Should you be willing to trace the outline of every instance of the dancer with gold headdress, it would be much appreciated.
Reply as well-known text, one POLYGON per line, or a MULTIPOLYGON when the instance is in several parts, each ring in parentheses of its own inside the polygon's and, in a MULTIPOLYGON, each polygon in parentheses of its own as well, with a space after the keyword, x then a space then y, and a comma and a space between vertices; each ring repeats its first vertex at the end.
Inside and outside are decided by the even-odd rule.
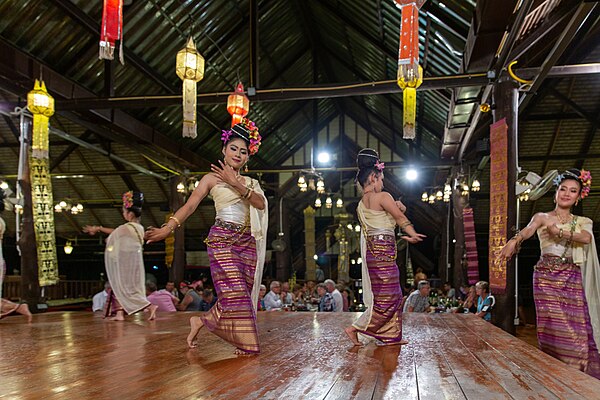
POLYGON ((600 268, 592 228, 592 220, 586 217, 573 215, 570 208, 588 195, 591 185, 591 176, 590 171, 571 169, 559 175, 554 183, 558 186, 555 195, 555 209, 549 212, 535 214, 529 224, 512 238, 507 243, 501 251, 499 260, 508 260, 518 251, 522 242, 537 233, 540 241, 541 257, 534 269, 534 295, 537 317, 537 333, 540 349, 560 360, 590 375, 600 379, 600 355, 598 351, 600 340, 600 268))
POLYGON ((367 309, 352 326, 346 328, 345 332, 355 346, 361 346, 357 332, 376 338, 384 345, 401 345, 409 342, 402 339, 402 314, 401 305, 403 297, 400 282, 399 270, 396 261, 396 245, 395 226, 398 225, 407 234, 401 237, 410 243, 420 242, 425 236, 417 233, 404 214, 406 207, 400 202, 395 202, 389 193, 383 192, 384 166, 375 150, 366 148, 359 151, 357 158, 358 171, 356 180, 362 190, 362 197, 358 205, 357 212, 362 227, 361 240, 363 299, 367 309))
POLYGON ((91 235, 101 232, 109 235, 106 241, 105 255, 105 266, 111 287, 111 294, 107 301, 106 316, 110 316, 112 311, 117 315, 110 320, 124 321, 124 313, 132 314, 148 308, 150 312, 149 320, 155 319, 157 306, 152 304, 147 300, 145 285, 145 271, 143 259, 143 244, 144 228, 140 223, 143 201, 143 193, 129 191, 123 194, 122 216, 128 222, 114 229, 101 226, 85 226, 82 231, 91 235))
POLYGON ((255 354, 260 352, 256 322, 256 308, 262 275, 266 245, 266 232, 268 225, 268 206, 266 198, 257 180, 239 174, 250 156, 256 154, 260 145, 261 137, 254 123, 244 117, 241 123, 234 125, 231 130, 223 131, 221 138, 223 145, 222 152, 225 159, 217 165, 211 165, 212 173, 205 175, 187 201, 169 220, 162 228, 149 228, 145 238, 150 241, 162 240, 179 227, 192 214, 203 199, 210 193, 215 203, 216 219, 206 240, 210 262, 211 274, 217 295, 217 302, 208 313, 190 318, 191 329, 187 339, 189 348, 196 347, 196 338, 200 330, 204 327, 236 347, 236 355, 255 354))

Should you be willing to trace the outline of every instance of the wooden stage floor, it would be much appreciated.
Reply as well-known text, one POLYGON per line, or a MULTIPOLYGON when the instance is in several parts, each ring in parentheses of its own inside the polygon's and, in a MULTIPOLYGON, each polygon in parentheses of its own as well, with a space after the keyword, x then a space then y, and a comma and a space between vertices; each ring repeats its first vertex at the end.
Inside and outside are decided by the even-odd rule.
POLYGON ((11 316, 0 320, 0 399, 333 399, 600 399, 600 381, 568 367, 531 346, 472 315, 433 314, 404 314, 404 335, 411 343, 402 347, 380 347, 370 340, 364 348, 352 348, 342 329, 360 315, 355 313, 258 313, 262 355, 249 357, 232 355, 234 348, 206 331, 201 332, 199 349, 187 350, 185 341, 190 313, 161 313, 154 322, 145 321, 142 314, 131 317, 125 322, 110 322, 86 312, 57 312, 35 315, 32 324, 27 324, 23 316, 11 316))

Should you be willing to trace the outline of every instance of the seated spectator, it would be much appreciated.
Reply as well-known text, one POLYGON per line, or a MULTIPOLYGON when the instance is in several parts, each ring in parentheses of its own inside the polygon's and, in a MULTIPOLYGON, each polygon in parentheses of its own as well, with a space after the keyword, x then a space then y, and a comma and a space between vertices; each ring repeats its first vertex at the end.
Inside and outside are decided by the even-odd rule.
POLYGON ((317 303, 319 298, 318 294, 316 290, 316 282, 312 280, 309 280, 305 282, 304 296, 306 305, 307 304, 312 303, 317 303))
POLYGON ((281 285, 279 281, 272 281, 270 285, 270 291, 266 294, 264 298, 265 310, 267 311, 278 310, 282 308, 283 304, 281 293, 281 285))
POLYGON ((477 310, 476 315, 482 318, 487 321, 491 321, 491 310, 495 304, 495 300, 493 296, 489 293, 489 286, 488 282, 484 281, 478 281, 475 286, 477 296, 478 294, 477 306, 477 310))
POLYGON ((316 268, 315 273, 316 281, 318 282, 322 282, 326 279, 325 278, 324 272, 319 265, 317 265, 316 268))
POLYGON ((293 288, 292 293, 292 299, 293 303, 297 305, 300 304, 304 304, 303 288, 299 284, 295 284, 293 288))
POLYGON ((332 311, 337 312, 342 312, 343 310, 343 300, 342 296, 340 292, 336 287, 336 285, 334 281, 330 279, 326 279, 324 283, 328 292, 330 293, 332 297, 334 302, 333 304, 334 310, 332 311))
POLYGON ((442 291, 445 297, 452 299, 456 297, 455 290, 451 285, 450 282, 445 282, 443 286, 443 291, 442 291))
POLYGON ((180 283, 180 290, 184 297, 181 302, 177 306, 177 310, 184 311, 200 311, 201 296, 192 288, 188 282, 184 281, 180 283))
POLYGON ((403 312, 429 312, 430 309, 429 298, 430 289, 431 290, 429 282, 425 280, 421 280, 417 286, 417 290, 411 293, 406 300, 404 305, 403 312))
POLYGON ((349 308, 349 298, 348 293, 345 289, 345 285, 340 283, 336 284, 336 289, 340 292, 342 300, 342 311, 347 312, 349 308))
POLYGON ((317 286, 317 292, 320 297, 319 306, 319 312, 334 312, 334 301, 332 295, 328 292, 325 284, 320 282, 317 286))
POLYGON ((104 285, 104 290, 94 295, 92 301, 92 311, 94 312, 99 311, 103 311, 108 297, 110 295, 111 287, 109 282, 107 281, 104 285))
POLYGON ((158 291, 155 283, 149 280, 146 284, 146 294, 148 301, 152 304, 156 305, 158 311, 171 312, 176 312, 176 301, 178 302, 170 293, 158 291))
POLYGON ((209 311, 216 302, 216 298, 214 295, 213 291, 210 289, 204 289, 201 296, 200 311, 209 311))
POLYGON ((267 287, 263 284, 260 285, 259 296, 258 301, 257 310, 262 311, 266 310, 265 309, 264 298, 267 292, 266 288, 267 287))
POLYGON ((420 267, 418 267, 415 272, 414 278, 415 288, 418 283, 423 280, 427 280, 427 275, 424 273, 422 268, 420 267))
POLYGON ((476 290, 475 286, 471 286, 468 288, 468 292, 466 297, 463 303, 463 309, 465 313, 476 313, 477 311, 477 297, 476 290))
POLYGON ((175 282, 173 281, 168 281, 166 284, 164 289, 160 289, 159 292, 166 292, 170 294, 177 299, 177 303, 175 304, 179 303, 179 293, 176 287, 175 286, 175 282))
POLYGON ((281 284, 281 298, 283 302, 283 304, 288 305, 293 303, 293 297, 291 293, 290 292, 290 287, 289 283, 286 281, 281 284))

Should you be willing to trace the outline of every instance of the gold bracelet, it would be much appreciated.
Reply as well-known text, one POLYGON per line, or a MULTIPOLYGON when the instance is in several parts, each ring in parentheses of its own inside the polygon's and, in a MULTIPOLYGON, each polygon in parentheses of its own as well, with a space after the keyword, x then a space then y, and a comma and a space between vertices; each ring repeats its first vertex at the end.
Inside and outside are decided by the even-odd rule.
POLYGON ((247 197, 250 192, 251 189, 247 187, 246 186, 246 191, 241 197, 245 199, 249 198, 247 197))
POLYGON ((250 199, 252 195, 253 191, 253 190, 249 188, 247 194, 245 196, 246 199, 250 199))
POLYGON ((181 227, 181 224, 179 220, 178 220, 174 215, 169 217, 169 220, 174 220, 176 223, 177 224, 177 228, 181 227))
POLYGON ((403 229, 411 225, 413 225, 408 219, 407 221, 403 223, 400 225, 400 229, 403 229))
POLYGON ((167 223, 163 223, 161 226, 161 228, 165 227, 165 226, 169 228, 172 234, 173 232, 174 234, 174 228, 170 225, 167 223))
POLYGON ((563 228, 559 229, 558 238, 561 239, 563 238, 563 229, 561 229, 563 228))

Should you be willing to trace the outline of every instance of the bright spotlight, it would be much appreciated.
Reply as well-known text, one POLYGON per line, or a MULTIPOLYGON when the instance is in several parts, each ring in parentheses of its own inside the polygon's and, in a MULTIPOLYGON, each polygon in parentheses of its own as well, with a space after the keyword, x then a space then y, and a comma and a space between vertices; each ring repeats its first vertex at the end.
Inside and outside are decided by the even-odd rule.
POLYGON ((417 179, 418 175, 417 171, 415 169, 411 168, 406 171, 406 179, 410 181, 414 181, 417 179))
POLYGON ((320 152, 318 155, 317 159, 319 163, 325 164, 330 162, 331 157, 329 153, 327 152, 320 152))

